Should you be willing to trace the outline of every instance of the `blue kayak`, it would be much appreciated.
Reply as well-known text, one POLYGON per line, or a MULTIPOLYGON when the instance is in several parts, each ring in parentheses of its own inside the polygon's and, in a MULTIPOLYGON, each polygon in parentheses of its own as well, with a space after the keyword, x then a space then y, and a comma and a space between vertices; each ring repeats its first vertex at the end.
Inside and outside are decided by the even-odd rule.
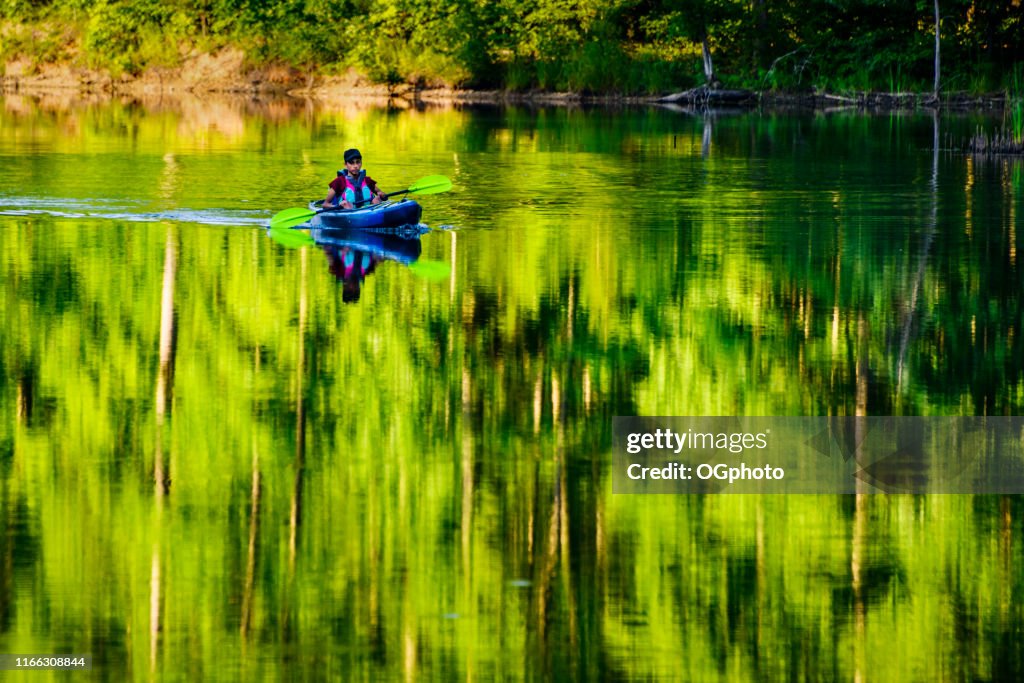
MULTIPOLYGON (((310 221, 310 225, 315 228, 342 229, 368 229, 419 224, 423 208, 415 201, 408 198, 398 201, 386 201, 379 204, 353 209, 326 210, 315 215, 310 221)), ((321 211, 322 201, 309 202, 309 210, 321 211)))

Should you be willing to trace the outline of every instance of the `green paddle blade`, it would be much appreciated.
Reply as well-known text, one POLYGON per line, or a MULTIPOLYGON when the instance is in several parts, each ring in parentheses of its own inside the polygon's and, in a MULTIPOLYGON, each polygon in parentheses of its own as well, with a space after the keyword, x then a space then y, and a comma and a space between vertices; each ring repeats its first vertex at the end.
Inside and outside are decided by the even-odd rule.
POLYGON ((294 230, 272 227, 267 231, 269 236, 277 242, 288 248, 298 248, 315 244, 315 241, 310 236, 303 232, 294 230))
POLYGON ((272 217, 270 224, 271 229, 287 229, 304 223, 315 215, 316 211, 308 209, 295 207, 283 210, 272 217))
POLYGON ((450 179, 442 175, 433 175, 422 178, 408 188, 407 192, 413 194, 432 194, 446 192, 452 188, 452 183, 450 179))
POLYGON ((425 260, 421 259, 408 264, 408 268, 415 274, 430 280, 439 281, 448 278, 451 272, 451 268, 449 264, 445 262, 425 260))

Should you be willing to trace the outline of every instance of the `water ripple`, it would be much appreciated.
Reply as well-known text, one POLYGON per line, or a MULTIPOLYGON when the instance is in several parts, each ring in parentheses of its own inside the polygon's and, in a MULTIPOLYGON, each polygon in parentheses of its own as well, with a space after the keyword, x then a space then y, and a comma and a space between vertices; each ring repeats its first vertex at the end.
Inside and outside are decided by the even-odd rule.
POLYGON ((187 208, 158 211, 143 211, 140 203, 133 204, 115 200, 91 199, 87 201, 71 199, 47 198, 0 197, 0 216, 25 216, 40 215, 60 218, 108 220, 126 222, 160 222, 167 221, 205 225, 238 226, 250 226, 265 225, 268 219, 267 212, 256 210, 241 210, 214 208, 202 209, 191 209, 187 208))

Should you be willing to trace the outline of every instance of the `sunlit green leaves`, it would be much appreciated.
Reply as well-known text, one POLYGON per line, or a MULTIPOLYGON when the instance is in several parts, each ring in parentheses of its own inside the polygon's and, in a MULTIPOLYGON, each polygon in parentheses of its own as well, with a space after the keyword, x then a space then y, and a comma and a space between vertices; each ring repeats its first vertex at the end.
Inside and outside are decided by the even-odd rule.
MULTIPOLYGON (((633 93, 655 93, 684 89, 699 80, 701 48, 706 38, 720 76, 728 84, 754 87, 899 90, 926 88, 931 83, 935 32, 932 2, 869 0, 741 3, 731 0, 648 1, 644 0, 547 0, 532 5, 510 1, 453 0, 440 5, 417 0, 380 3, 295 0, 267 4, 250 0, 183 0, 157 5, 119 0, 81 0, 58 4, 8 0, 3 10, 8 19, 2 51, 6 59, 27 58, 34 66, 74 60, 119 73, 137 73, 148 67, 175 67, 188 56, 229 47, 243 51, 247 67, 282 66, 318 75, 342 73, 351 68, 375 82, 393 85, 401 83, 633 93)), ((1006 84, 1022 50, 1019 11, 1014 5, 945 0, 942 4, 943 82, 948 89, 986 91, 1006 84)))

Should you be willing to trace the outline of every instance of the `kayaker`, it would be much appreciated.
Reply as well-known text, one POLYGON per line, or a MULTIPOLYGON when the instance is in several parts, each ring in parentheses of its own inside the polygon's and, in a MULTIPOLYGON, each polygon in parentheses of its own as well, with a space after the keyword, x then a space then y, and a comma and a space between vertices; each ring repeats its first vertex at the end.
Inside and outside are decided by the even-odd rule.
POLYGON ((372 178, 368 177, 362 167, 362 157, 358 149, 352 148, 344 152, 345 169, 329 184, 329 191, 323 203, 323 208, 331 208, 340 205, 344 209, 354 209, 357 202, 364 202, 368 200, 372 204, 378 204, 382 201, 387 199, 387 194, 380 189, 372 178))

